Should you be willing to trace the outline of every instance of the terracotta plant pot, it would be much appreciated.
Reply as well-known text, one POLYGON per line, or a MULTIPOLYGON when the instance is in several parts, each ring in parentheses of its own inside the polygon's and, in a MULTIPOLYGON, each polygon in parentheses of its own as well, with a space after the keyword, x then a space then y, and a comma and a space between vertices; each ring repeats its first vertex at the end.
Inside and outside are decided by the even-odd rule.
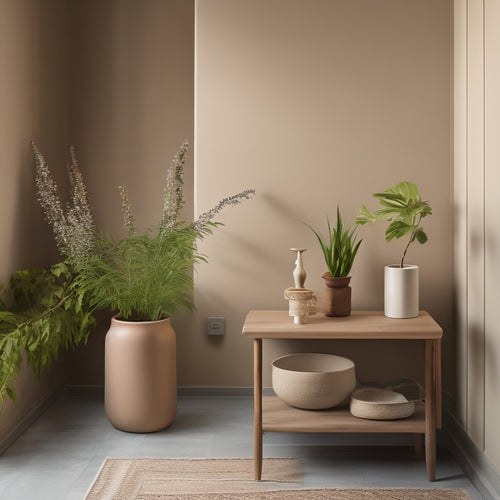
POLYGON ((170 425, 174 420, 177 408, 176 343, 175 332, 170 323, 170 318, 157 321, 132 322, 120 320, 113 316, 105 341, 105 412, 113 426, 121 430, 140 433, 157 431, 170 425))
POLYGON ((333 277, 328 273, 326 273, 321 276, 325 281, 326 287, 323 299, 323 304, 322 311, 326 316, 335 317, 349 316, 351 313, 351 289, 349 285, 351 277, 333 277))

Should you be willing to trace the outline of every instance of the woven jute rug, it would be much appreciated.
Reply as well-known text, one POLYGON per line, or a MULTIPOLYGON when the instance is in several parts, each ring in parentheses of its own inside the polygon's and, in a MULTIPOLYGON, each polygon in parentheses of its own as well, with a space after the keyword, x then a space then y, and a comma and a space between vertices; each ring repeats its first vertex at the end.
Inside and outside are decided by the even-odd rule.
POLYGON ((86 500, 109 499, 144 500, 168 498, 205 498, 207 494, 217 494, 255 492, 296 487, 302 480, 302 472, 300 460, 292 458, 267 458, 263 460, 262 481, 253 481, 253 458, 203 459, 122 458, 107 458, 102 466, 87 495, 86 500))
POLYGON ((87 495, 85 500, 238 500, 305 500, 309 499, 320 500, 332 499, 338 500, 471 500, 467 490, 451 489, 297 489, 302 479, 300 460, 291 458, 266 458, 263 462, 262 481, 253 481, 253 460, 245 458, 211 459, 169 459, 147 458, 107 458, 103 464, 87 495))

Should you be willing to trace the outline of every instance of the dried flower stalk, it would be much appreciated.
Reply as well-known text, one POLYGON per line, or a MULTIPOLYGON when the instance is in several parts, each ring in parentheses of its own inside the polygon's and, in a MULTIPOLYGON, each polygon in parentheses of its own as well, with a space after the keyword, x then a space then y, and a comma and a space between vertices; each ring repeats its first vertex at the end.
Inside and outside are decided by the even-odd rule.
POLYGON ((217 205, 208 211, 201 214, 194 223, 195 229, 202 231, 205 226, 209 223, 213 221, 214 217, 219 213, 225 208, 230 206, 234 206, 240 203, 245 199, 249 199, 255 194, 255 190, 251 189, 248 189, 230 197, 226 197, 219 201, 217 205))
MULTIPOLYGON (((39 201, 43 209, 45 217, 52 229, 60 253, 74 262, 78 262, 92 253, 95 249, 97 237, 87 191, 73 145, 70 149, 71 164, 67 167, 71 188, 71 197, 64 210, 59 198, 56 184, 44 158, 33 141, 32 146, 36 170, 36 182, 39 201)), ((158 229, 158 235, 161 239, 178 224, 178 217, 184 204, 183 187, 184 166, 187 154, 188 142, 184 141, 169 167, 164 191, 163 210, 158 229)), ((222 199, 215 207, 201 214, 191 226, 201 237, 210 232, 210 227, 218 224, 212 220, 225 208, 236 205, 256 194, 254 189, 249 189, 222 199)), ((127 236, 135 235, 136 226, 126 187, 122 185, 119 188, 122 201, 122 213, 127 236)))
POLYGON ((93 249, 95 238, 95 227, 86 188, 73 147, 70 148, 71 164, 68 168, 71 189, 71 197, 64 210, 58 195, 58 188, 44 158, 34 142, 31 142, 35 165, 35 180, 37 188, 37 196, 46 220, 52 228, 58 249, 62 255, 75 262, 89 255, 93 249))
POLYGON ((134 219, 128 195, 128 189, 123 185, 119 187, 120 194, 122 201, 122 212, 124 219, 124 226, 127 232, 127 235, 130 236, 134 235, 136 230, 135 223, 135 219, 134 219))
POLYGON ((173 227, 177 221, 181 209, 184 204, 183 191, 183 186, 184 164, 186 159, 188 144, 186 139, 174 157, 171 165, 168 170, 166 182, 164 190, 164 205, 159 229, 161 234, 166 230, 173 227))

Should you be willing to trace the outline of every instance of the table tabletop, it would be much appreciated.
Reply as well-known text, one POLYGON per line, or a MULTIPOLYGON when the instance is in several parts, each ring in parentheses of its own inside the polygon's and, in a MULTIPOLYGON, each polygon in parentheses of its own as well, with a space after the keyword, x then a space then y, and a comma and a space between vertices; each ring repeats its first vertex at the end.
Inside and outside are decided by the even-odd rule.
POLYGON ((442 338, 443 330, 426 311, 420 311, 418 317, 405 319, 398 319, 386 317, 382 311, 352 311, 350 316, 342 317, 327 317, 320 313, 308 316, 307 323, 298 325, 293 323, 293 317, 290 317, 288 311, 282 310, 252 310, 247 314, 242 332, 243 336, 258 339, 387 339, 419 339, 434 340, 442 338))

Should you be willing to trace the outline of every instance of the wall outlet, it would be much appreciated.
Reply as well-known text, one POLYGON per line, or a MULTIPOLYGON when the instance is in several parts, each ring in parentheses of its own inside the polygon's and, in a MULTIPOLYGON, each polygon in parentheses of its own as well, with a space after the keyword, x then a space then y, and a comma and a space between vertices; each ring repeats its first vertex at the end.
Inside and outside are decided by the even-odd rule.
POLYGON ((224 335, 225 331, 223 330, 225 330, 224 325, 225 327, 225 318, 223 317, 209 317, 208 320, 207 327, 207 331, 208 335, 224 335))

